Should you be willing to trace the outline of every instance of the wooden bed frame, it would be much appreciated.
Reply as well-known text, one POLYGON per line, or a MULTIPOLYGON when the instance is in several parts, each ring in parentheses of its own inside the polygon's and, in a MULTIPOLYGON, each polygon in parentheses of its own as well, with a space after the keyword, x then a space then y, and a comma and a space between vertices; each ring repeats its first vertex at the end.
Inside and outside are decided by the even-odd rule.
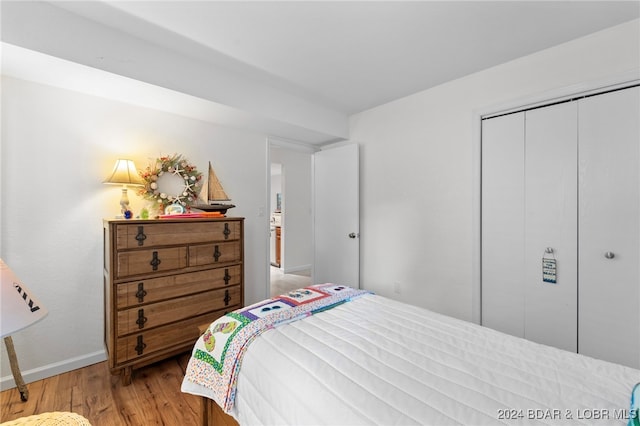
POLYGON ((202 426, 239 426, 238 422, 232 417, 224 412, 214 400, 206 397, 202 397, 202 426))

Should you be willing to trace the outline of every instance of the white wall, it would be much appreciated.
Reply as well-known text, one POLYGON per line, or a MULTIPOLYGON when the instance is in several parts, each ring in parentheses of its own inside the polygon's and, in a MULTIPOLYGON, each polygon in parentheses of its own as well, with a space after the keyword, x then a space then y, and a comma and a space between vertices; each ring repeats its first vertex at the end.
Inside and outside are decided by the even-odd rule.
POLYGON ((361 283, 365 289, 467 320, 473 318, 474 244, 479 243, 474 236, 474 191, 478 183, 474 170, 479 160, 474 145, 474 132, 480 124, 473 119, 477 110, 596 80, 605 79, 634 70, 640 74, 640 21, 636 20, 430 89, 353 116, 350 125, 350 139, 361 144, 361 283), (393 292, 393 282, 400 283, 400 295, 393 292))
MULTIPOLYGON (((235 60, 227 67, 223 65, 212 67, 211 63, 223 64, 228 57, 216 57, 214 51, 193 43, 169 42, 159 45, 69 11, 55 2, 23 1, 2 2, 1 26, 3 42, 123 76, 205 99, 216 104, 219 112, 231 120, 249 125, 256 125, 287 138, 313 142, 346 137, 348 129, 346 114, 333 110, 325 105, 314 103, 290 91, 281 90, 277 76, 269 82, 262 73, 259 79, 252 76, 251 67, 237 69, 235 60), (202 48, 205 56, 211 61, 194 59, 194 53, 202 48), (82 34, 83 43, 66 42, 78 38, 78 34, 82 34)), ((83 8, 101 7, 96 2, 83 8)), ((102 13, 110 14, 109 6, 102 13)))
POLYGON ((282 164, 281 186, 282 194, 282 268, 285 273, 293 272, 310 268, 312 263, 312 232, 311 209, 311 186, 312 182, 311 167, 311 151, 297 150, 271 146, 270 150, 271 162, 282 164))
MULTIPOLYGON (((267 230, 266 226, 266 135, 223 127, 158 111, 11 78, 2 78, 2 143, 0 167, 1 199, 0 216, 1 220, 0 255, 49 310, 48 318, 13 336, 24 379, 30 381, 104 360, 103 326, 102 220, 119 214, 120 187, 101 184, 118 157, 130 157, 141 168, 160 155, 181 153, 205 173, 210 160, 236 208, 227 214, 245 217, 245 250, 246 304, 266 297, 265 267, 267 230)), ((5 350, 2 344, 2 384, 4 388, 13 383, 5 350)), ((130 190, 129 195, 133 211, 137 213, 145 202, 130 190)))

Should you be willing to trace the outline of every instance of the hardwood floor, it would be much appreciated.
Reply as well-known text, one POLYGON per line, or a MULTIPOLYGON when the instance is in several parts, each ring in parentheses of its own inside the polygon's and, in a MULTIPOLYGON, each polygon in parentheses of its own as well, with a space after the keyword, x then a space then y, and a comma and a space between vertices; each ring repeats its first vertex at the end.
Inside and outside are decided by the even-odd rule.
MULTIPOLYGON (((180 388, 189 358, 190 352, 134 371, 132 385, 122 386, 119 376, 110 375, 106 361, 46 379, 28 384, 29 399, 26 403, 21 401, 19 391, 15 388, 0 392, 0 422, 51 411, 69 411, 77 413, 87 418, 93 426, 148 426, 152 425, 181 426, 195 426, 200 424, 201 406, 200 397, 180 392, 180 388)), ((272 292, 276 295, 311 284, 309 271, 303 271, 292 274, 283 274, 279 268, 272 268, 272 292)))
MULTIPOLYGON (((0 423, 22 417, 52 411, 71 411, 84 416, 95 426, 148 426, 152 425, 181 426, 195 426, 200 424, 201 404, 200 397, 180 392, 180 387, 189 358, 190 352, 134 371, 132 385, 122 386, 119 376, 114 376, 110 374, 106 361, 46 379, 28 384, 29 399, 26 403, 21 401, 19 391, 15 388, 0 392, 0 423)), ((276 295, 311 284, 309 271, 303 271, 292 274, 283 274, 280 269, 272 267, 272 292, 276 295)))
POLYGON ((132 385, 122 386, 119 376, 110 375, 106 361, 46 379, 28 384, 29 398, 28 402, 21 402, 19 391, 15 388, 0 392, 0 421, 6 421, 25 416, 53 411, 71 411, 84 416, 95 426, 118 426, 125 425, 136 426, 159 425, 198 425, 200 421, 200 397, 180 392, 180 387, 190 354, 187 353, 134 371, 132 385))

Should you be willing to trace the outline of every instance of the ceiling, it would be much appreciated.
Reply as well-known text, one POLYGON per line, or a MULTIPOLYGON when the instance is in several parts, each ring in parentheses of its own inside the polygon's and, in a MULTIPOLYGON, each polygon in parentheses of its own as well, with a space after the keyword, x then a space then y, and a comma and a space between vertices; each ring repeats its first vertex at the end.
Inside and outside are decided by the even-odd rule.
MULTIPOLYGON (((187 82, 172 82, 169 74, 160 76, 158 67, 143 74, 144 63, 134 63, 132 43, 117 51, 70 43, 47 44, 53 33, 62 34, 62 25, 53 28, 52 19, 40 22, 37 32, 49 25, 48 35, 38 42, 31 27, 31 34, 3 17, 2 41, 82 64, 244 111, 263 119, 273 119, 312 133, 299 136, 304 142, 318 143, 345 138, 346 123, 350 115, 443 83, 639 17, 639 1, 351 1, 117 1, 56 1, 47 3, 49 13, 64 11, 67 17, 72 15, 162 49, 155 57, 177 51, 192 68, 199 67, 208 74, 217 69, 217 80, 224 87, 187 87, 187 82), (269 99, 283 100, 276 109, 257 100, 263 87, 269 89, 269 99), (310 123, 314 116, 326 119, 317 125, 310 123), (233 92, 234 84, 252 89, 233 92)), ((9 16, 23 21, 35 19, 33 9, 24 9, 21 15, 4 0, 2 6, 9 16)), ((110 36, 113 45, 120 40, 110 36)))

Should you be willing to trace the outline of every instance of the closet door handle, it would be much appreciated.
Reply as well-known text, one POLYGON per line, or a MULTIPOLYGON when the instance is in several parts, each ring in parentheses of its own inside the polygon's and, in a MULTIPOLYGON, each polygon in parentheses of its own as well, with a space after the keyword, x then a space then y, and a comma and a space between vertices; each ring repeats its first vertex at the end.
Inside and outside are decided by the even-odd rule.
POLYGON ((613 259, 615 256, 616 255, 612 252, 611 251, 607 251, 606 253, 605 251, 604 257, 607 259, 613 259))

